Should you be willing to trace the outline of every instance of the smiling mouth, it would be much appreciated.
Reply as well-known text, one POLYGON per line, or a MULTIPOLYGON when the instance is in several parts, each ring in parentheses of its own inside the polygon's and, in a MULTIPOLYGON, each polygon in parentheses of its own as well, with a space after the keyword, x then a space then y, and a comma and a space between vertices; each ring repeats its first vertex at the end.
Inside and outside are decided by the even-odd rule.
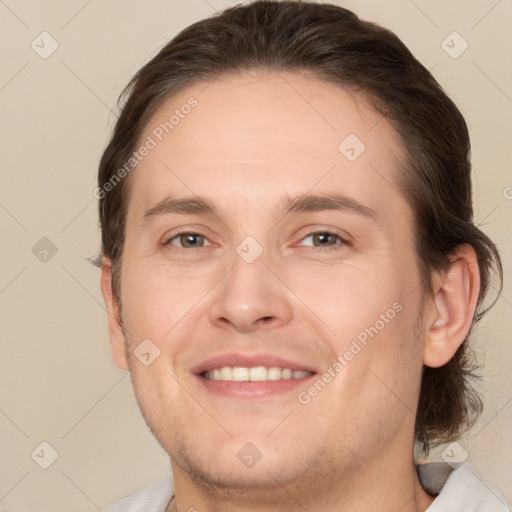
POLYGON ((294 380, 306 378, 314 374, 314 372, 302 370, 292 370, 288 368, 283 368, 275 366, 268 367, 264 366, 247 367, 233 366, 224 366, 211 370, 202 372, 200 375, 207 380, 220 381, 245 382, 258 382, 288 380, 294 380))

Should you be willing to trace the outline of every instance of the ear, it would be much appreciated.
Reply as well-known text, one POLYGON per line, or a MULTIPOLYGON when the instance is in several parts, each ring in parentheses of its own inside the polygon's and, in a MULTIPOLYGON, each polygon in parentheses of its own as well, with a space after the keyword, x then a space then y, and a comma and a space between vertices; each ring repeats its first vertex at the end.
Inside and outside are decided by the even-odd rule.
POLYGON ((473 318, 480 289, 480 276, 478 262, 474 248, 468 244, 464 244, 457 247, 450 257, 451 263, 449 267, 437 281, 433 307, 427 317, 425 325, 425 340, 423 362, 427 367, 440 367, 447 363, 453 356, 468 334, 473 318))
POLYGON ((107 310, 108 316, 108 325, 112 354, 114 361, 119 368, 123 370, 128 370, 128 363, 126 353, 126 341, 124 336, 120 314, 118 305, 114 299, 112 287, 112 266, 111 262, 108 258, 104 258, 101 269, 101 289, 107 310))

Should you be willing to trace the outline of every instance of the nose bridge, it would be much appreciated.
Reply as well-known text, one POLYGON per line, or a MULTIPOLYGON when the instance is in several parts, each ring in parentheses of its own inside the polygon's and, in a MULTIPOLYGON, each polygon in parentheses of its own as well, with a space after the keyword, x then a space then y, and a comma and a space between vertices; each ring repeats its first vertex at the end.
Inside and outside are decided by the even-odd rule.
POLYGON ((248 236, 236 247, 231 262, 231 268, 219 285, 214 295, 210 312, 210 318, 211 322, 225 327, 229 325, 234 329, 241 331, 250 331, 263 325, 276 326, 289 322, 292 316, 292 308, 284 286, 267 266, 271 265, 268 251, 252 236, 248 236))

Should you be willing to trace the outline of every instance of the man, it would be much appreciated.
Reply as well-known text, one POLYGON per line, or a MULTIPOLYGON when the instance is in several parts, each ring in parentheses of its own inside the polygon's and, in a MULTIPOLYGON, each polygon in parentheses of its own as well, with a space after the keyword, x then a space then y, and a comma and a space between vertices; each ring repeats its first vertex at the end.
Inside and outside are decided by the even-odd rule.
POLYGON ((100 164, 97 193, 102 231, 102 290, 107 308, 113 356, 118 367, 130 371, 139 407, 151 431, 170 457, 172 474, 111 507, 108 511, 352 511, 508 511, 502 493, 482 481, 470 465, 416 464, 413 450, 455 440, 476 419, 482 403, 471 387, 467 351, 468 336, 480 310, 494 267, 501 279, 501 263, 496 247, 472 222, 468 132, 461 114, 431 76, 391 32, 358 19, 352 12, 329 4, 259 1, 229 9, 183 30, 138 72, 125 91, 127 99, 100 164))

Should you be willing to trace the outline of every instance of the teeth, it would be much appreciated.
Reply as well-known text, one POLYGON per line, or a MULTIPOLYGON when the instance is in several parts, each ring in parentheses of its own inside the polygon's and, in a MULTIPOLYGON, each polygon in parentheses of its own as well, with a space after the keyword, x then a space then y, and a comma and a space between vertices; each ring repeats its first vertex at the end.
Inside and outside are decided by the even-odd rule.
POLYGON ((278 367, 270 367, 267 372, 265 369, 267 376, 267 380, 280 380, 282 377, 282 369, 278 367))
POLYGON ((249 381, 249 370, 248 368, 240 367, 233 367, 232 371, 231 372, 232 376, 231 380, 234 381, 249 381))
MULTIPOLYGON (((267 370, 267 368, 263 366, 258 366, 260 367, 253 367, 249 369, 247 369, 248 375, 248 379, 246 380, 255 381, 262 381, 271 380, 269 374, 269 373, 271 369, 267 370)), ((234 371, 237 369, 235 368, 232 370, 234 371)))
POLYGON ((279 367, 268 367, 262 366, 247 368, 249 367, 230 367, 226 366, 221 368, 217 368, 213 370, 204 372, 203 376, 208 379, 213 380, 218 380, 244 382, 253 381, 267 381, 297 379, 308 377, 312 372, 300 370, 292 370, 287 368, 283 369, 279 367))
MULTIPOLYGON (((231 368, 227 367, 224 367, 220 369, 220 379, 223 380, 227 380, 231 381, 232 379, 232 372, 231 368)), ((210 374, 211 376, 211 371, 210 374)))
POLYGON ((283 369, 282 372, 282 379, 291 379, 292 377, 292 371, 289 369, 283 369))
POLYGON ((307 371, 294 370, 292 373, 292 378, 294 379, 298 379, 303 378, 309 375, 311 373, 307 371))

